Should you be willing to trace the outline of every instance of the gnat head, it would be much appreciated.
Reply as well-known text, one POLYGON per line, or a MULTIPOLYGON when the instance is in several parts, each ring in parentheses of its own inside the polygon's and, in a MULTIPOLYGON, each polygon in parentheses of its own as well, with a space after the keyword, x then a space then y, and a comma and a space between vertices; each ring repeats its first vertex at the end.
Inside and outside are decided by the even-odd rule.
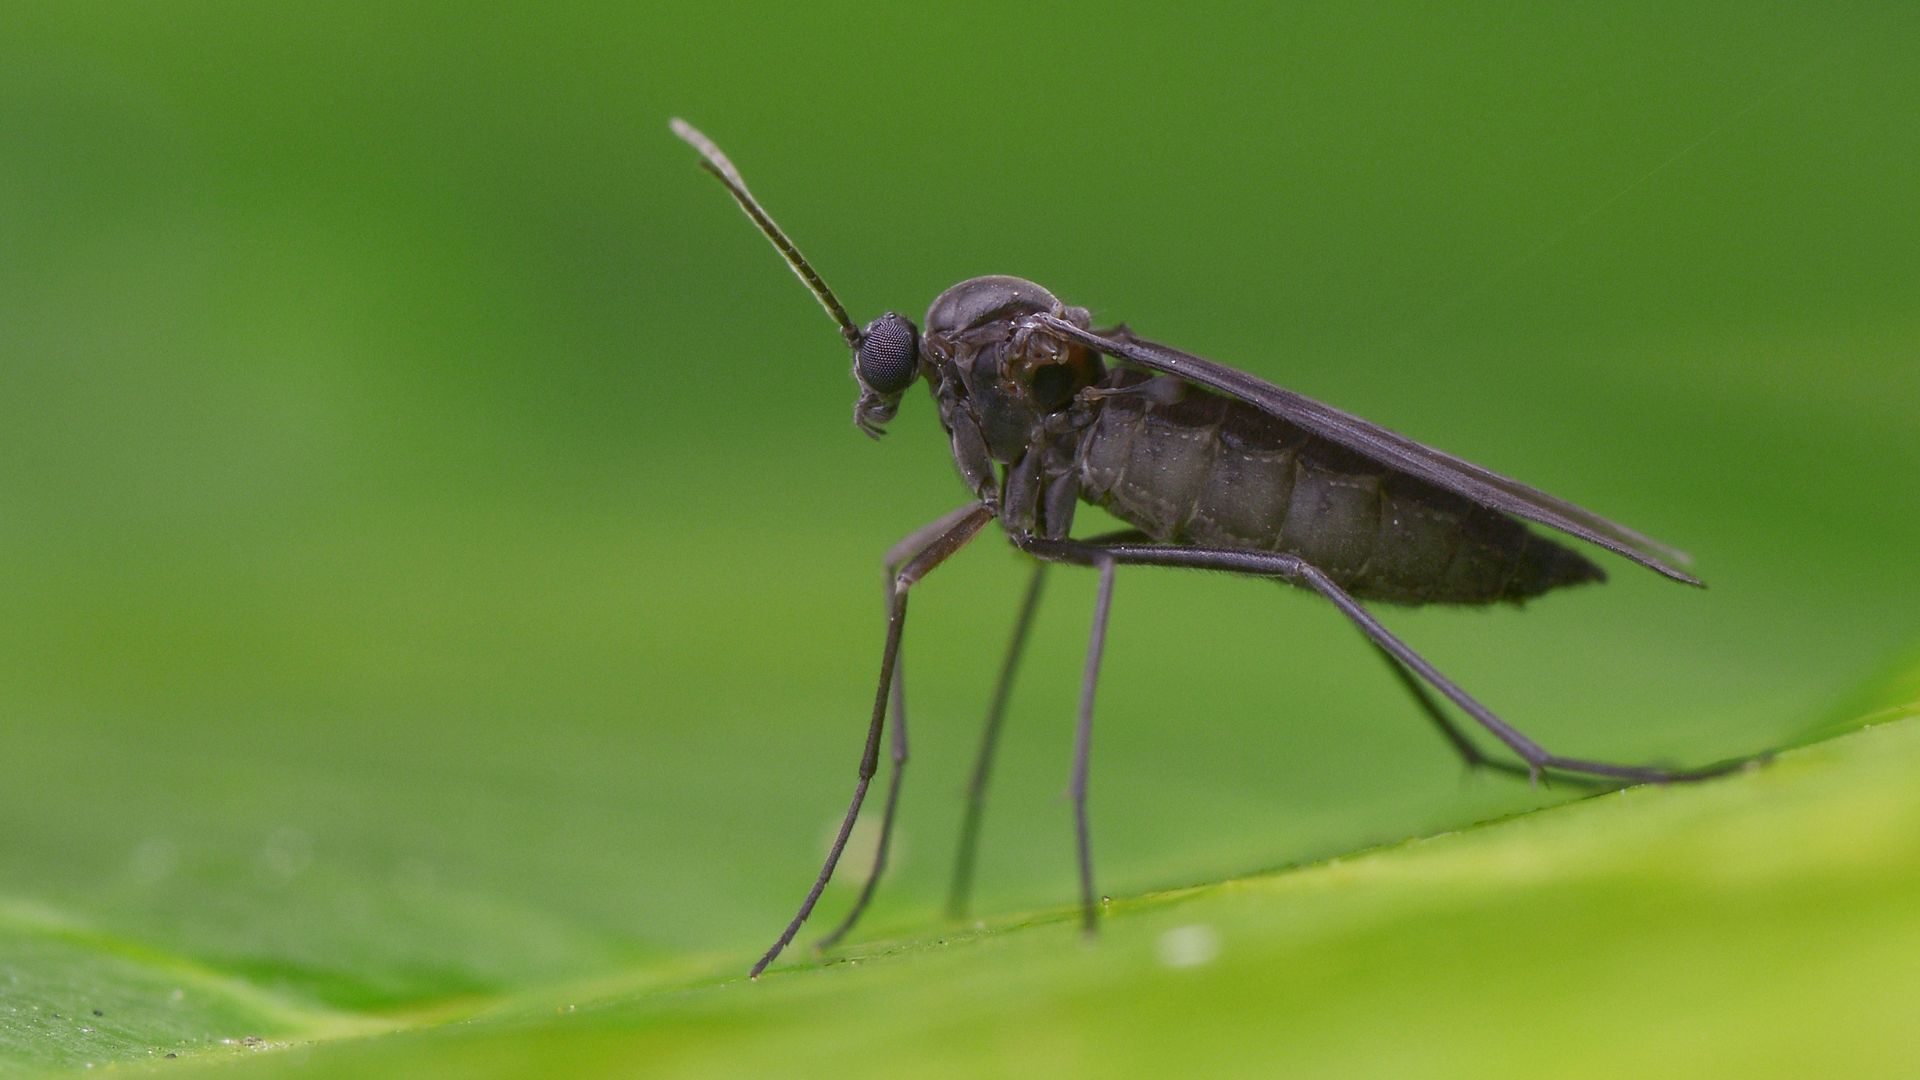
POLYGON ((911 320, 890 311, 869 323, 865 329, 857 329, 836 297, 787 236, 753 197, 733 164, 707 136, 676 117, 669 123, 674 133, 701 153, 703 167, 719 179, 836 323, 852 355, 853 374, 862 391, 855 407, 855 423, 868 434, 877 438, 896 413, 902 395, 919 375, 919 331, 911 320))

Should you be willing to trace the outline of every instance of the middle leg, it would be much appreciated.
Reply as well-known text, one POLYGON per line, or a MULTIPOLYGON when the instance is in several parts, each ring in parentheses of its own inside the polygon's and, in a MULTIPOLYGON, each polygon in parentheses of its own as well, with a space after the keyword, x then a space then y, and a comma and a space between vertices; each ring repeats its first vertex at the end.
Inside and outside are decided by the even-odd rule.
POLYGON ((1076 841, 1081 889, 1083 929, 1090 934, 1096 929, 1096 907, 1087 806, 1087 795, 1094 700, 1107 632, 1116 564, 1112 558, 1097 558, 1100 577, 1081 692, 1075 742, 1073 767, 1069 791, 1074 806, 1076 841))
POLYGON ((1043 591, 1047 562, 1035 560, 1033 570, 992 695, 979 749, 968 787, 967 800, 946 909, 950 918, 961 919, 968 913, 986 792, 1015 673, 1024 650, 1029 630, 1043 591))

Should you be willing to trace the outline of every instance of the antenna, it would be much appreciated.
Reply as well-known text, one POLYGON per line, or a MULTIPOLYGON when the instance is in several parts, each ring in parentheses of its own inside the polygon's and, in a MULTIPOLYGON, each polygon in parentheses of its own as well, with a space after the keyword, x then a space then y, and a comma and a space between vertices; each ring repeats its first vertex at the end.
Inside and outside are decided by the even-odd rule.
POLYGON ((849 347, 858 348, 864 338, 836 297, 791 241, 751 194, 740 175, 726 155, 702 132, 677 117, 670 120, 671 131, 702 154, 702 165, 725 185, 736 201, 772 243, 830 316, 837 322, 849 347))

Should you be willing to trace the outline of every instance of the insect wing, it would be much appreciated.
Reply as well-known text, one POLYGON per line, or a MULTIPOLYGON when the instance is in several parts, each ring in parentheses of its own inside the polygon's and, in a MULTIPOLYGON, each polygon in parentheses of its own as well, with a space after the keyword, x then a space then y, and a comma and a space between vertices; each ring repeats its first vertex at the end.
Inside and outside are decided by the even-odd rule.
POLYGON ((1698 586, 1702 582, 1675 566, 1691 561, 1685 553, 1564 500, 1228 366, 1136 337, 1103 336, 1046 313, 1031 317, 1038 326, 1127 363, 1162 372, 1235 398, 1381 463, 1490 508, 1561 530, 1639 563, 1674 580, 1698 586))

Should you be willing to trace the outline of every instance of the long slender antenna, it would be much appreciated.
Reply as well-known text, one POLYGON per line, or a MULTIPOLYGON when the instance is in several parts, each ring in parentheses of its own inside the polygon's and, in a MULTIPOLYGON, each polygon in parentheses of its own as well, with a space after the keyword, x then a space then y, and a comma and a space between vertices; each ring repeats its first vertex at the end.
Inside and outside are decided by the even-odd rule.
POLYGON ((691 125, 676 117, 670 120, 671 131, 702 154, 704 167, 721 181, 747 214, 767 237, 831 317, 835 319, 849 347, 858 348, 863 337, 836 297, 791 241, 752 195, 732 163, 713 141, 691 125))

